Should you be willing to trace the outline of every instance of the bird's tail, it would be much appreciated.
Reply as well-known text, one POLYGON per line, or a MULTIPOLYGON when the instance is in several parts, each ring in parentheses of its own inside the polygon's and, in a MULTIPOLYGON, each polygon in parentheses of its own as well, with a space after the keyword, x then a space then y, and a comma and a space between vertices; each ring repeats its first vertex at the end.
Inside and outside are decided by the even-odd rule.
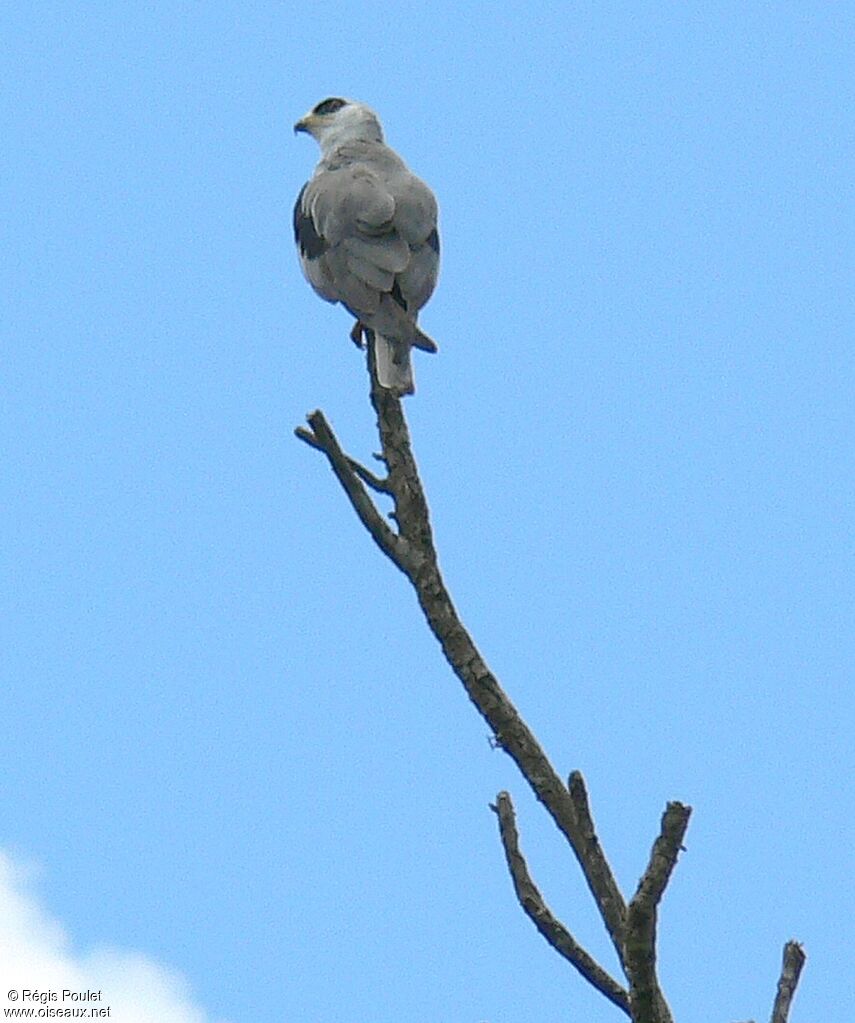
POLYGON ((411 394, 415 392, 410 347, 410 343, 394 340, 374 331, 374 354, 377 379, 381 386, 399 396, 411 394))

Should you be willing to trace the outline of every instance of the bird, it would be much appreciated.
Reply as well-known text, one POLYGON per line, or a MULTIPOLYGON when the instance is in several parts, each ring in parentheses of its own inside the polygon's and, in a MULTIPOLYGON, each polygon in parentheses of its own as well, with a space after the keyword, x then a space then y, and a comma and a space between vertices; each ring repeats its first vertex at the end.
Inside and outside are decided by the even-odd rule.
POLYGON ((294 207, 294 233, 303 274, 317 294, 330 303, 341 303, 357 320, 349 336, 360 348, 369 332, 374 335, 374 359, 378 384, 398 396, 414 393, 411 348, 437 352, 437 344, 417 326, 418 313, 433 293, 438 275, 440 249, 437 202, 431 189, 410 171, 398 154, 384 143, 383 129, 375 112, 359 101, 329 96, 294 124, 294 133, 309 133, 320 146, 321 158, 310 180, 301 188, 294 207))

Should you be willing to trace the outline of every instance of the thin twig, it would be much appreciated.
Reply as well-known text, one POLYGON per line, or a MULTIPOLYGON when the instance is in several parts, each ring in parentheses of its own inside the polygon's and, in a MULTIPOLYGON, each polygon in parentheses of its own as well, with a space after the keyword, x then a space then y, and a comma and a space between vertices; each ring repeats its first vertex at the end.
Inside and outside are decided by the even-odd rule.
POLYGON ((348 458, 348 464, 361 480, 377 492, 382 494, 391 495, 392 490, 387 478, 378 476, 361 463, 352 458, 348 458))
MULTIPOLYGON (((365 483, 376 491, 385 494, 391 494, 391 489, 387 479, 379 477, 355 459, 349 456, 345 455, 346 462, 356 475, 365 483)), ((296 437, 320 452, 325 452, 324 448, 313 432, 302 427, 296 427, 294 431, 296 437)))
POLYGON ((319 409, 307 416, 311 434, 302 427, 294 431, 297 437, 325 454, 335 474, 347 495, 360 520, 380 548, 397 566, 401 567, 402 546, 400 539, 387 524, 374 505, 349 463, 324 415, 319 409))
POLYGON ((491 807, 498 816, 500 834, 508 866, 519 903, 546 941, 561 955, 570 962, 581 975, 607 999, 630 1016, 629 993, 579 945, 564 925, 555 917, 546 904, 539 890, 532 880, 524 857, 520 850, 514 810, 510 795, 503 791, 498 794, 496 805, 491 807))
POLYGON ((777 987, 777 991, 771 1017, 771 1023, 787 1023, 792 1000, 806 959, 802 946, 795 941, 791 940, 784 945, 782 968, 777 987))

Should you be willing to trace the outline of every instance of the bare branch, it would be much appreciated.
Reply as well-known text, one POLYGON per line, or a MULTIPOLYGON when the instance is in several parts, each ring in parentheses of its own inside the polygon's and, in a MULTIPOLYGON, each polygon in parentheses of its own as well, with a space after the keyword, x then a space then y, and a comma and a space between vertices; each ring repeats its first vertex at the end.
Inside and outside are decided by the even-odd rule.
POLYGON ((387 483, 395 505, 395 517, 402 537, 411 543, 421 556, 436 560, 429 518, 429 511, 413 455, 401 399, 379 385, 374 368, 374 333, 369 331, 368 353, 371 385, 370 398, 376 414, 382 449, 381 457, 388 470, 387 483))
POLYGON ((552 914, 529 874, 526 862, 520 850, 514 810, 510 795, 506 792, 499 792, 495 806, 490 806, 498 816, 500 834, 516 895, 522 907, 546 941, 561 955, 571 963, 582 976, 606 998, 630 1016, 629 993, 603 969, 577 942, 563 924, 552 914))
POLYGON ((377 492, 382 494, 391 495, 392 491, 388 479, 379 477, 365 466, 353 458, 348 458, 348 462, 351 468, 361 480, 377 492))
POLYGON ((604 900, 612 900, 608 908, 609 917, 621 920, 624 926, 627 910, 622 896, 598 838, 589 806, 589 802, 584 778, 580 772, 574 770, 569 777, 567 786, 573 813, 575 817, 575 829, 581 854, 584 858, 592 877, 596 878, 596 887, 604 900))
MULTIPOLYGON (((565 787, 536 739, 485 662, 458 614, 440 573, 425 495, 413 454, 401 399, 378 385, 374 360, 374 338, 369 330, 367 350, 371 402, 375 412, 387 477, 380 479, 344 454, 320 411, 308 416, 312 432, 297 430, 298 437, 324 452, 357 514, 379 547, 410 579, 426 619, 447 660, 500 746, 512 759, 573 850, 629 982, 629 1005, 634 1023, 671 1023, 671 1015, 656 979, 656 918, 658 905, 673 870, 691 810, 676 802, 668 805, 647 869, 628 909, 597 838, 582 775, 574 771, 565 787), (388 526, 366 493, 365 484, 392 496, 397 534, 388 526)), ((597 988, 626 1012, 627 993, 580 948, 566 929, 550 912, 528 874, 519 847, 509 798, 503 814, 502 796, 499 803, 500 829, 517 896, 540 931, 597 988)))
POLYGON ((317 445, 326 455, 356 512, 380 548, 411 580, 423 612, 448 661, 479 713, 484 717, 501 747, 509 754, 574 851, 619 958, 623 961, 623 934, 627 906, 610 872, 603 872, 600 862, 589 862, 570 796, 536 739, 484 661, 458 615, 439 571, 425 495, 414 459, 400 399, 378 385, 374 363, 373 336, 369 330, 367 351, 371 385, 370 398, 376 413, 382 449, 399 532, 397 537, 378 514, 320 411, 313 412, 308 418, 317 445))
POLYGON ((445 655, 480 714, 484 717, 500 745, 512 758, 573 849, 619 957, 623 957, 623 932, 627 905, 610 873, 587 861, 569 794, 534 736, 492 674, 459 617, 439 571, 430 523, 429 510, 413 455, 401 400, 378 385, 373 363, 373 338, 369 334, 368 355, 372 404, 376 413, 384 460, 388 469, 388 483, 394 499, 394 516, 399 528, 399 543, 385 552, 410 578, 426 618, 445 655))
POLYGON ((677 802, 670 802, 663 815, 659 835, 653 845, 648 866, 628 907, 625 941, 625 955, 624 964, 630 986, 630 998, 634 1023, 671 1023, 671 1015, 659 988, 656 976, 656 927, 658 906, 675 865, 692 809, 677 802))
POLYGON ((319 409, 307 416, 311 432, 302 427, 295 430, 295 435, 306 443, 324 453, 360 520, 380 548, 397 566, 401 568, 401 540, 387 524, 374 505, 343 451, 326 419, 319 409))
POLYGON ((655 909, 661 899, 680 852, 691 813, 691 807, 677 802, 669 802, 662 818, 660 833, 654 843, 647 869, 641 879, 631 904, 642 905, 655 909))
MULTIPOLYGON (((355 459, 345 454, 347 464, 358 477, 375 491, 386 494, 392 494, 387 479, 379 477, 355 459)), ((296 437, 315 449, 324 452, 324 448, 313 432, 302 427, 297 427, 294 431, 296 437)))
POLYGON ((771 1023, 787 1023, 792 1000, 806 959, 802 946, 792 939, 784 945, 782 969, 778 983, 776 996, 771 1017, 771 1023))

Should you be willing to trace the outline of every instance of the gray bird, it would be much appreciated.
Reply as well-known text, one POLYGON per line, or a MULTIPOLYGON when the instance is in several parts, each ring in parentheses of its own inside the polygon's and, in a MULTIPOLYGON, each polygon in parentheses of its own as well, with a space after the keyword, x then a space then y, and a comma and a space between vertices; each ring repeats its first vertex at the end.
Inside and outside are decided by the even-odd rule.
POLYGON ((439 246, 436 199, 427 185, 411 173, 397 154, 384 144, 382 128, 375 113, 359 102, 336 97, 323 100, 293 126, 295 131, 309 133, 321 147, 321 158, 312 178, 301 189, 294 208, 294 229, 303 273, 315 291, 328 302, 341 302, 357 320, 350 336, 360 347, 366 328, 374 332, 377 377, 381 386, 400 395, 414 393, 410 348, 436 352, 436 343, 416 326, 417 314, 432 294, 438 276, 439 246))

